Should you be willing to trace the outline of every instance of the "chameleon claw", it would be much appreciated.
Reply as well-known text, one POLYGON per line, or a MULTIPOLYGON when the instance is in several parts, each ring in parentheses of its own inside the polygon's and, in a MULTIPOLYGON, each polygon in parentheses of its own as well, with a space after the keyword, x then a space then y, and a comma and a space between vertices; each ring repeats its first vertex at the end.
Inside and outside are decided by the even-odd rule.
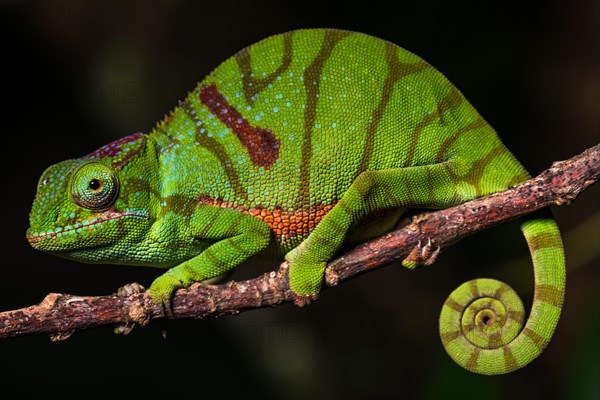
POLYGON ((407 268, 412 269, 416 268, 418 266, 429 266, 433 264, 436 260, 440 252, 441 247, 433 244, 431 238, 428 238, 427 242, 424 246, 421 240, 419 240, 417 246, 414 247, 406 258, 402 261, 402 265, 407 268))
MULTIPOLYGON (((161 302, 161 306, 163 313, 163 315, 165 315, 167 319, 173 319, 174 315, 172 309, 172 303, 170 299, 166 299, 162 301, 161 302)), ((163 333, 163 336, 166 337, 166 333, 163 333)))
POLYGON ((136 324, 133 322, 125 322, 127 323, 117 325, 112 331, 116 334, 125 335, 123 336, 128 335, 132 331, 136 324))

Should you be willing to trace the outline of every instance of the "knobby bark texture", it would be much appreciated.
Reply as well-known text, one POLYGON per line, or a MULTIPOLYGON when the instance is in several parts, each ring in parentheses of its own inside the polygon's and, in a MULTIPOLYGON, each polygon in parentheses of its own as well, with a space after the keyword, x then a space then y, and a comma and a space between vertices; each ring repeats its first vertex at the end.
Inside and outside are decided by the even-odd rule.
MULTIPOLYGON (((600 143, 579 155, 565 161, 556 162, 548 169, 536 177, 516 187, 450 208, 433 212, 424 212, 413 216, 403 228, 361 245, 330 263, 326 271, 325 287, 335 286, 340 282, 406 257, 432 261, 437 253, 463 238, 498 223, 510 220, 550 205, 561 205, 570 203, 580 193, 597 181, 600 175, 600 143), (434 254, 422 258, 422 252, 434 254)), ((40 304, 20 309, 0 313, 0 339, 35 333, 47 333, 53 341, 68 338, 73 332, 102 325, 115 324, 117 333, 127 333, 135 324, 144 325, 155 319, 167 317, 162 306, 154 303, 148 293, 132 290, 120 290, 118 294, 103 296, 87 297, 52 293, 47 295, 40 304)), ((277 305, 296 300, 288 285, 288 265, 285 261, 277 270, 253 279, 216 285, 196 284, 176 292, 172 301, 170 318, 201 318, 239 313, 245 310, 277 305)))

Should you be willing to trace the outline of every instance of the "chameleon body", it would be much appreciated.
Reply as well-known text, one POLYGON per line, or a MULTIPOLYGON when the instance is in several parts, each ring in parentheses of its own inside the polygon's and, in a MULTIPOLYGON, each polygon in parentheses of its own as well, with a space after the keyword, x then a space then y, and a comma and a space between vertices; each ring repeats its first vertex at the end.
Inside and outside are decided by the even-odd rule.
MULTIPOLYGON (((438 71, 415 55, 391 43, 363 34, 336 30, 318 29, 294 31, 268 38, 240 51, 209 74, 150 134, 134 134, 107 145, 83 157, 52 165, 42 175, 30 217, 29 242, 37 249, 85 262, 143 265, 169 269, 148 288, 154 299, 167 303, 174 290, 223 274, 257 253, 285 256, 290 264, 290 287, 301 302, 318 294, 326 265, 344 244, 372 238, 389 230, 407 207, 443 208, 510 187, 528 179, 527 172, 504 146, 494 131, 455 87, 438 71)), ((527 319, 519 298, 507 285, 491 280, 475 280, 458 289, 445 302, 440 321, 442 342, 453 359, 471 371, 486 374, 506 373, 525 365, 538 356, 549 341, 557 323, 563 301, 565 274, 561 236, 551 217, 526 221, 522 226, 534 263, 536 290, 530 315, 527 319)), ((412 268, 423 260, 406 259, 404 265, 412 268)))

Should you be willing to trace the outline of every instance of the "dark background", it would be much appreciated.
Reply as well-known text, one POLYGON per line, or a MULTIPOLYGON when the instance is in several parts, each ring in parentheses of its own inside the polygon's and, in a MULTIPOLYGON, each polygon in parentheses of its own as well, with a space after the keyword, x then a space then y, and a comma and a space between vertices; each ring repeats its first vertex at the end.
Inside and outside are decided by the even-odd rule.
MULTIPOLYGON (((3 131, 2 138, 2 256, 0 278, 0 311, 37 304, 49 291, 101 296, 132 280, 147 285, 162 271, 138 267, 92 266, 58 259, 32 250, 24 239, 29 209, 40 173, 50 164, 82 155, 110 141, 137 131, 147 132, 214 67, 240 49, 267 36, 297 28, 332 27, 361 31, 387 39, 420 55, 447 75, 496 129, 506 144, 534 175, 556 160, 566 159, 597 143, 600 130, 599 1, 489 2, 467 4, 458 1, 394 2, 393 6, 374 3, 243 2, 69 1, 1 2, 3 131)), ((409 271, 395 264, 350 281, 323 294, 321 300, 304 310, 288 305, 221 318, 196 321, 172 321, 167 324, 168 340, 161 339, 161 323, 135 329, 128 337, 113 335, 110 326, 77 333, 67 341, 53 342, 43 335, 0 340, 0 388, 16 388, 21 397, 35 395, 85 398, 92 395, 126 398, 136 395, 261 398, 266 399, 375 398, 600 399, 600 298, 599 294, 600 192, 598 184, 568 206, 554 209, 564 235, 568 269, 568 290, 564 313, 552 342, 541 357, 517 373, 498 377, 476 376, 461 369, 446 355, 438 337, 437 318, 445 297, 464 280, 485 276, 504 280, 516 289, 529 307, 533 285, 532 269, 517 223, 508 223, 468 239, 446 251, 432 267, 409 271)), ((234 280, 254 276, 270 267, 260 264, 237 269, 234 280)))

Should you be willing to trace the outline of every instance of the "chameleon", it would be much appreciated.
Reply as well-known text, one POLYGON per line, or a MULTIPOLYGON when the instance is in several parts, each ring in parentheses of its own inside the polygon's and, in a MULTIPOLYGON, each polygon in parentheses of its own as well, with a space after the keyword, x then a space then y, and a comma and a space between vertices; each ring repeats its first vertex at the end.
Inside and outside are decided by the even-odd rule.
MULTIPOLYGON (((326 266, 344 246, 373 238, 391 230, 408 208, 442 209, 509 188, 530 178, 528 173, 501 141, 494 130, 445 76, 418 56, 390 42, 366 34, 334 29, 305 29, 274 35, 241 50, 212 71, 147 134, 135 133, 108 144, 84 156, 53 164, 40 176, 26 237, 33 248, 80 262, 146 266, 166 269, 147 289, 154 301, 167 306, 175 290, 225 274, 253 255, 283 258, 289 262, 289 284, 299 306, 318 298, 326 266)), ((530 249, 535 277, 535 294, 528 318, 516 292, 504 283, 490 279, 475 279, 457 288, 444 303, 440 318, 440 339, 451 358, 469 371, 487 375, 508 373, 526 365, 539 356, 552 337, 560 315, 565 291, 565 264, 560 232, 550 213, 525 220, 520 227, 530 249)), ((402 262, 408 268, 430 264, 437 252, 428 244, 402 262)))

